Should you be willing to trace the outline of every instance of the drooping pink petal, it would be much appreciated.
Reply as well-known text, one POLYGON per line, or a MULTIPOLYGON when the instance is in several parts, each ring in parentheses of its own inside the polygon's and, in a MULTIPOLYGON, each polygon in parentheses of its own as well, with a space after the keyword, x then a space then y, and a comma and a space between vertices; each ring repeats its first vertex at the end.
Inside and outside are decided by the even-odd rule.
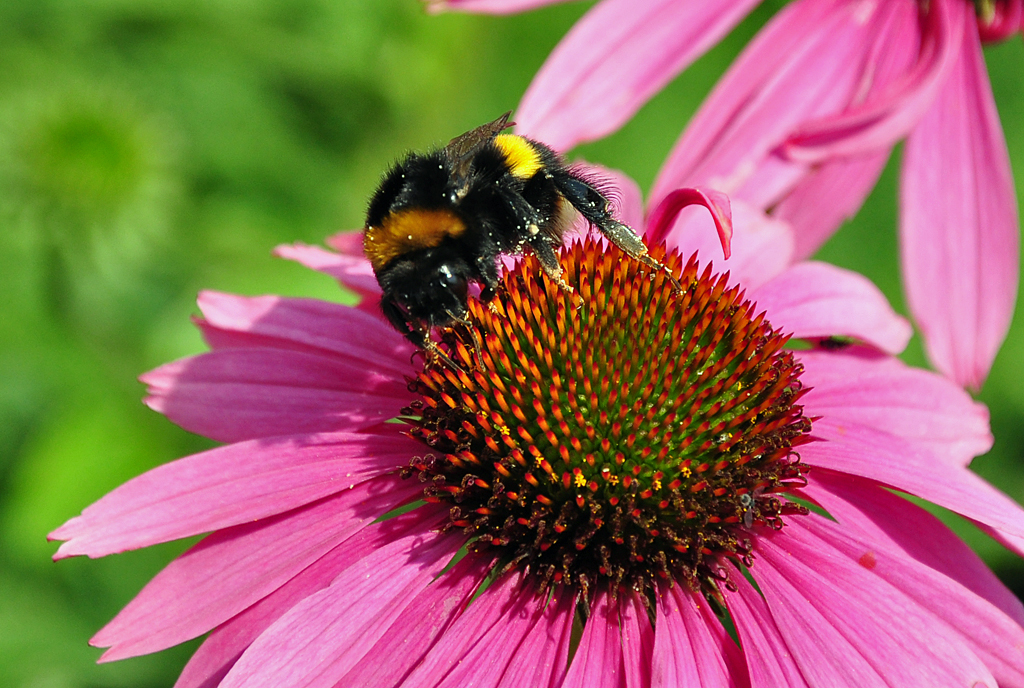
POLYGON ((646 235, 649 242, 655 243, 667 240, 669 232, 681 211, 689 206, 697 205, 704 206, 711 214, 721 245, 725 259, 730 258, 733 227, 730 200, 725 194, 708 189, 688 188, 679 188, 667 195, 654 209, 648 217, 646 235))
POLYGON ((280 348, 321 354, 325 352, 368 368, 392 371, 400 375, 410 374, 410 358, 415 347, 379 318, 350 307, 313 299, 286 298, 277 296, 246 297, 204 290, 197 300, 204 317, 199 323, 210 348, 280 348))
POLYGON ((879 578, 875 586, 881 585, 881 581, 917 604, 925 613, 923 617, 930 631, 942 630, 944 634, 961 642, 993 673, 1000 686, 1024 685, 1024 628, 991 604, 944 575, 906 555, 897 547, 889 547, 887 543, 853 537, 850 531, 828 519, 815 517, 800 520, 799 527, 790 533, 808 546, 821 550, 834 549, 834 553, 847 558, 846 565, 856 568, 854 563, 879 578))
POLYGON ((318 247, 298 243, 290 245, 281 245, 274 250, 274 254, 280 257, 295 261, 309 268, 326 274, 334 278, 342 285, 356 293, 361 299, 357 307, 375 315, 379 314, 378 303, 380 299, 381 291, 369 262, 365 257, 335 253, 318 247))
POLYGON ((742 645, 752 688, 811 688, 797 664, 762 597, 743 576, 735 576, 733 582, 738 587, 734 594, 726 596, 726 602, 742 645))
POLYGON ((893 311, 884 295, 871 281, 857 273, 820 262, 804 262, 793 266, 751 293, 751 300, 766 311, 773 326, 798 338, 823 338, 838 335, 863 341, 895 355, 904 349, 912 334, 912 328, 908 322, 893 311))
MULTIPOLYGON (((880 580, 860 564, 849 559, 825 541, 809 536, 798 518, 778 533, 755 541, 758 560, 752 573, 766 600, 780 632, 804 676, 811 685, 953 688, 982 685, 994 688, 996 684, 988 669, 966 644, 960 634, 946 628, 902 592, 880 580), (890 622, 898 614, 899 624, 890 622)), ((822 518, 813 513, 806 518, 822 518)))
POLYGON ((1011 499, 966 468, 936 460, 930 453, 895 435, 862 426, 833 425, 824 417, 814 423, 813 434, 829 441, 809 443, 800 447, 800 455, 807 464, 867 478, 942 506, 966 517, 992 527, 1006 535, 1024 542, 1024 510, 1011 499))
POLYGON ((856 157, 831 160, 811 169, 774 207, 772 216, 789 223, 793 228, 796 244, 794 254, 794 259, 804 259, 816 252, 842 224, 859 210, 868 194, 874 187, 892 151, 884 150, 877 153, 871 153, 856 157))
POLYGON ((656 204, 680 186, 709 186, 766 211, 774 206, 813 169, 809 164, 784 158, 779 147, 805 122, 842 112, 873 90, 895 79, 912 65, 917 54, 917 2, 913 0, 872 0, 851 3, 842 0, 798 0, 784 7, 745 49, 696 114, 665 163, 655 183, 650 203, 656 204))
POLYGON ((619 612, 621 635, 621 644, 624 661, 625 679, 625 688, 650 688, 650 671, 654 642, 654 632, 648 616, 646 607, 637 594, 632 591, 622 591, 619 606, 619 612))
POLYGON ((975 8, 962 0, 932 0, 922 11, 922 20, 908 31, 920 36, 920 48, 915 65, 900 77, 871 90, 861 102, 856 102, 843 112, 805 123, 794 132, 784 146, 785 155, 791 159, 812 163, 817 163, 840 157, 859 155, 888 149, 911 130, 930 106, 947 79, 959 53, 965 26, 975 8))
POLYGON ((613 601, 605 591, 600 591, 591 607, 591 614, 585 626, 573 659, 561 688, 627 688, 623 662, 623 654, 620 638, 618 599, 613 601))
POLYGON ((359 429, 369 427, 396 416, 408 400, 407 384, 401 374, 348 362, 337 357, 276 349, 250 349, 228 348, 166 364, 140 377, 149 389, 145 403, 185 429, 222 442, 232 442, 271 436, 359 429))
POLYGON ((911 502, 862 478, 820 469, 802 492, 823 507, 839 524, 864 542, 883 544, 901 551, 907 556, 943 574, 988 601, 1020 625, 1024 625, 1024 605, 995 575, 979 557, 954 533, 935 517, 911 502))
POLYGON ((425 0, 428 12, 439 12, 447 10, 491 14, 509 14, 527 11, 535 8, 567 1, 565 0, 425 0))
MULTIPOLYGON (((558 652, 569 647, 560 638, 571 624, 575 595, 567 591, 558 591, 550 602, 540 596, 519 570, 501 576, 468 606, 466 611, 438 641, 423 660, 402 684, 403 688, 446 688, 469 685, 491 688, 501 685, 513 656, 523 643, 536 643, 536 634, 547 637, 558 652)), ((551 676, 537 686, 554 685, 555 676, 551 676)), ((567 659, 562 655, 562 667, 567 659)))
POLYGON ((673 688, 677 686, 700 686, 743 687, 749 684, 738 648, 721 625, 702 595, 683 589, 678 585, 663 585, 656 603, 657 613, 655 638, 652 663, 652 688, 673 688))
POLYGON ((967 466, 972 459, 990 450, 993 440, 989 427, 988 408, 974 400, 960 388, 936 374, 908 366, 897 359, 856 347, 849 347, 841 351, 802 350, 797 356, 805 368, 801 380, 810 390, 801 400, 808 416, 821 416, 840 433, 845 428, 863 426, 886 432, 912 442, 915 447, 926 450, 936 459, 957 466, 967 466))
POLYGON ((1007 332, 1016 302, 1019 265, 1019 228, 1015 190, 1006 145, 990 87, 978 37, 973 21, 965 34, 960 57, 936 101, 906 142, 901 190, 901 259, 908 305, 921 330, 929 358, 937 368, 961 384, 976 390, 984 382, 996 353, 1007 332))
POLYGON ((1024 3, 1019 0, 995 0, 989 4, 991 8, 991 16, 979 16, 977 20, 980 38, 984 42, 996 42, 1004 40, 1021 31, 1024 26, 1024 3))
POLYGON ((686 67, 729 32, 761 0, 739 0, 717 4, 694 0, 653 0, 639 3, 634 0, 603 0, 578 21, 552 53, 529 87, 516 113, 518 131, 563 151, 585 141, 597 139, 618 129, 650 98, 686 67))
POLYGON ((387 631, 366 655, 371 658, 387 657, 388 661, 361 661, 341 680, 341 685, 356 686, 389 686, 398 685, 447 630, 469 602, 472 596, 492 568, 492 562, 484 558, 469 556, 464 558, 423 591, 409 606, 402 618, 387 631), (396 653, 394 648, 409 648, 407 652, 396 653), (406 623, 404 618, 415 619, 417 623, 406 623))
POLYGON ((732 280, 748 289, 752 289, 783 272, 791 263, 794 241, 792 229, 788 224, 777 220, 741 201, 730 202, 732 217, 732 254, 725 260, 722 246, 712 220, 702 209, 693 207, 684 209, 666 231, 660 232, 668 246, 676 248, 685 258, 696 251, 702 266, 712 262, 716 272, 729 272, 732 280))
MULTIPOLYGON (((343 571, 374 551, 412 532, 424 532, 440 520, 439 508, 425 507, 366 527, 334 548, 297 574, 283 585, 216 628, 193 655, 176 683, 174 688, 215 688, 250 644, 265 630, 299 602, 331 584, 343 571)), ((464 566, 456 566, 453 570, 465 574, 466 578, 456 582, 459 587, 475 577, 477 583, 483 576, 464 566)), ((363 682, 350 685, 369 685, 363 682)))
POLYGON ((238 443, 189 456, 158 467, 121 485, 49 535, 51 540, 65 540, 54 559, 80 555, 98 557, 222 529, 279 514, 345 490, 381 474, 398 471, 422 446, 392 430, 367 434, 337 433, 283 437, 238 443))
POLYGON ((423 487, 395 476, 385 476, 361 483, 352 489, 290 512, 218 531, 191 548, 158 573, 129 604, 90 641, 92 645, 110 648, 100 660, 111 661, 163 649, 203 634, 279 588, 305 568, 388 510, 421 494, 423 487))
MULTIPOLYGON (((221 688, 238 688, 255 684, 299 688, 332 688, 373 646, 409 605, 447 564, 462 544, 459 535, 415 532, 373 552, 341 573, 330 586, 302 600, 262 633, 242 655, 221 683, 221 688)), ((422 620, 407 618, 404 623, 415 624, 422 620)))

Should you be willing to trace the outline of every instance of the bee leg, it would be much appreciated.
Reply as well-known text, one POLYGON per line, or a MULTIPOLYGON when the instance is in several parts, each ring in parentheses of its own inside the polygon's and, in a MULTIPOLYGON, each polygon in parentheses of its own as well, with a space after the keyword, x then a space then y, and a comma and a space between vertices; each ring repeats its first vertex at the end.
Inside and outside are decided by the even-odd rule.
POLYGON ((650 256, 647 247, 632 228, 614 219, 609 211, 607 199, 596 189, 588 183, 569 174, 555 176, 555 185, 573 207, 601 232, 606 238, 633 258, 665 274, 677 291, 683 291, 682 286, 667 267, 650 256))
POLYGON ((503 185, 497 185, 496 192, 511 212, 511 218, 523 241, 530 241, 540 234, 540 227, 543 222, 542 216, 521 194, 503 185))
POLYGON ((557 254, 547 238, 538 236, 535 240, 530 241, 529 245, 536 256, 547 276, 554 282, 564 291, 570 294, 574 292, 573 287, 566 282, 563 277, 563 270, 558 260, 557 254))

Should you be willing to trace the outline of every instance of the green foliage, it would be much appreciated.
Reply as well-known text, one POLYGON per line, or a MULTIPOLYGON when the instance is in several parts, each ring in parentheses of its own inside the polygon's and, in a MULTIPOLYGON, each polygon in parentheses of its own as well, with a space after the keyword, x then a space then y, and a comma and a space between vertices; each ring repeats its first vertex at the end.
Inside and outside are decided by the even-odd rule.
MULTIPOLYGON (((138 373, 204 348, 189 320, 197 290, 211 288, 250 294, 278 293, 338 300, 346 298, 330 279, 269 256, 276 243, 318 243, 325 235, 361 225, 365 201, 385 166, 406 149, 438 143, 514 107, 531 77, 587 4, 569 3, 514 17, 428 16, 415 0, 7 0, 0 4, 0 282, 5 303, 0 319, 0 685, 69 688, 170 686, 195 643, 156 656, 96 667, 87 640, 177 551, 181 543, 101 560, 51 563, 45 534, 115 485, 157 464, 212 446, 142 407, 138 373)), ((639 113, 619 134, 577 151, 591 160, 624 169, 647 187, 686 120, 746 40, 781 3, 769 3, 639 113)), ((982 397, 992 409, 997 448, 976 463, 986 477, 1024 501, 1024 395, 1018 382, 1024 357, 1024 326, 1016 325, 982 397)), ((891 168, 859 217, 824 249, 823 256, 869 274, 901 308, 895 253, 895 171, 891 168)), ((989 50, 994 82, 1019 180, 1024 180, 1024 130, 1010 124, 1024 121, 1024 89, 1017 74, 1024 58, 1019 38, 989 50)), ((1020 585, 1020 563, 980 537, 971 536, 1012 584, 1020 585)))

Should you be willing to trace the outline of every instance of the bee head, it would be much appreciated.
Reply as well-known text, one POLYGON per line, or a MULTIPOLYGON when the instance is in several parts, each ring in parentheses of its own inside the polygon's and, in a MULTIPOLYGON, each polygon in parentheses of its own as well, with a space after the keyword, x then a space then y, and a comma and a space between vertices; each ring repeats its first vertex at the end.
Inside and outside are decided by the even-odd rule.
POLYGON ((430 327, 446 324, 465 315, 468 292, 468 282, 476 276, 469 265, 461 256, 443 246, 422 251, 413 256, 406 256, 397 260, 378 276, 385 296, 405 313, 407 322, 417 321, 430 327))

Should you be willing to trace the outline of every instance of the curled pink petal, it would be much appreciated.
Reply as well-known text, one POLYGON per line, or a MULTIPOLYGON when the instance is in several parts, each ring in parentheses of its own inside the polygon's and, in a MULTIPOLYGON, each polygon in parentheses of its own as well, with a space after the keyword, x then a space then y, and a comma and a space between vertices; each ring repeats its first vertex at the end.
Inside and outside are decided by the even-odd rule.
POLYGON ((888 149, 911 130, 930 106, 947 79, 960 51, 965 25, 974 8, 961 0, 931 0, 919 25, 906 27, 902 40, 911 41, 920 34, 921 45, 916 64, 899 78, 871 89, 863 101, 838 114, 805 123, 790 136, 784 147, 785 155, 791 159, 814 163, 845 156, 858 155, 888 149))
POLYGON ((963 467, 992 447, 993 438, 989 428, 989 413, 984 405, 973 400, 964 390, 937 374, 908 366, 897 359, 884 356, 855 347, 840 351, 801 351, 798 356, 805 369, 801 380, 810 389, 802 400, 808 415, 821 417, 838 428, 869 427, 912 441, 917 448, 930 452, 936 460, 963 467))
POLYGON ((1019 266, 1019 225, 1014 183, 1004 138, 986 72, 978 36, 974 30, 965 33, 961 55, 938 99, 906 142, 901 189, 901 259, 909 307, 922 332, 929 359, 941 371, 964 386, 979 389, 1008 330, 1016 302, 1019 266))
POLYGON ((895 355, 904 349, 912 334, 912 328, 908 322, 893 311, 885 297, 875 285, 859 274, 820 262, 805 262, 797 264, 752 292, 751 297, 758 307, 765 309, 772 324, 798 338, 825 338, 836 335, 855 338, 895 355))
POLYGON ((648 218, 646 235, 649 242, 654 243, 664 241, 676 218, 683 209, 692 205, 702 205, 710 211, 722 246, 724 256, 727 260, 731 254, 731 242, 733 231, 731 207, 729 199, 726 194, 709 189, 682 188, 677 189, 666 196, 650 214, 648 218))
POLYGON ((977 20, 979 35, 983 42, 996 42, 1004 40, 1017 33, 1021 32, 1024 27, 1024 3, 1020 0, 995 0, 985 6, 991 8, 991 16, 979 16, 977 20))
POLYGON ((651 0, 639 3, 634 0, 603 0, 590 10, 570 31, 552 53, 529 87, 516 113, 517 131, 564 151, 582 142, 602 137, 618 129, 648 100, 689 64, 716 43, 761 0, 739 0, 717 4, 693 0, 651 0))

